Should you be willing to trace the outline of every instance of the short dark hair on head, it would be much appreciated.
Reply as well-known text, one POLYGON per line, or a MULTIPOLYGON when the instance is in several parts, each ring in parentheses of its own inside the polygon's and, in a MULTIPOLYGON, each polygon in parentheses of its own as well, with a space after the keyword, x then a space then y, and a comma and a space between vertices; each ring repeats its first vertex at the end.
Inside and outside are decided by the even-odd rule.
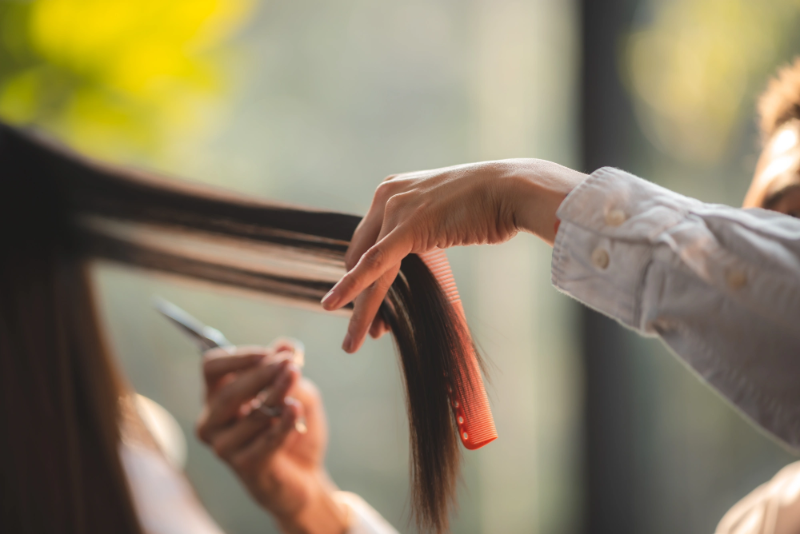
POLYGON ((767 88, 761 96, 758 103, 758 110, 760 118, 760 127, 762 136, 766 142, 782 125, 794 119, 800 120, 800 56, 792 64, 781 69, 776 77, 770 80, 767 88))

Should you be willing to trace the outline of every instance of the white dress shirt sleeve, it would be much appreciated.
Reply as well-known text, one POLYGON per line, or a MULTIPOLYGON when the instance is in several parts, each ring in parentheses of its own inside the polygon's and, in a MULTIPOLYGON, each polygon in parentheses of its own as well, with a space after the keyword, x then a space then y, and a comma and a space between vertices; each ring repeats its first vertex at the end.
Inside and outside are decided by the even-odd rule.
POLYGON ((552 281, 557 288, 644 335, 660 337, 677 355, 753 421, 793 447, 800 448, 800 219, 759 209, 739 209, 699 202, 610 167, 598 170, 566 197, 557 214, 561 222, 555 241, 552 262, 552 281))
POLYGON ((334 494, 334 498, 337 502, 346 506, 350 511, 350 526, 346 534, 399 534, 396 530, 375 510, 365 501, 359 496, 353 493, 343 491, 339 491, 334 494))
POLYGON ((128 440, 120 444, 120 457, 130 487, 133 503, 144 532, 151 534, 224 534, 219 528, 199 501, 187 479, 170 462, 161 452, 147 446, 128 440))

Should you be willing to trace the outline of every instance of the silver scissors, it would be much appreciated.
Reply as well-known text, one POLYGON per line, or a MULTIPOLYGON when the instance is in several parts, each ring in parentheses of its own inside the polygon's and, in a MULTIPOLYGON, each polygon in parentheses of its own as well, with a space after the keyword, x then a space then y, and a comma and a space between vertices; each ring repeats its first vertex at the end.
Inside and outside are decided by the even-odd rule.
MULTIPOLYGON (((153 302, 156 309, 173 324, 191 339, 202 353, 215 348, 230 348, 234 346, 220 331, 201 322, 176 305, 160 297, 154 297, 153 302)), ((264 389, 252 400, 251 407, 270 417, 280 417, 283 412, 283 406, 268 406, 264 404, 268 394, 268 390, 264 389)), ((293 361, 299 366, 303 365, 304 351, 303 344, 297 340, 291 339, 287 340, 292 344, 294 354, 293 361)), ((300 418, 295 425, 296 430, 302 433, 306 432, 305 418, 300 418)))
POLYGON ((215 348, 228 348, 234 346, 219 330, 205 325, 182 309, 176 305, 160 297, 154 297, 153 302, 156 309, 190 338, 197 346, 199 350, 203 353, 215 348))

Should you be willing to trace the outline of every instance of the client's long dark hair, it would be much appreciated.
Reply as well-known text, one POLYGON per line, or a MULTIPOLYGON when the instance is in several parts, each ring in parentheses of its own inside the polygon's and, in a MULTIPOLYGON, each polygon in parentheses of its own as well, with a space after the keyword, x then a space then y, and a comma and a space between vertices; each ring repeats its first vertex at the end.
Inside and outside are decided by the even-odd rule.
MULTIPOLYGON (((124 391, 99 329, 87 272, 87 260, 99 258, 242 289, 262 292, 292 303, 314 307, 343 272, 343 256, 360 217, 300 208, 246 198, 216 189, 97 165, 0 123, 0 428, 0 489, 1 529, 11 532, 139 532, 139 528, 116 449, 119 442, 119 397, 124 391)), ((403 368, 410 428, 413 513, 421 530, 446 531, 449 508, 454 502, 460 454, 448 397, 448 387, 465 390, 454 393, 459 396, 478 385, 447 378, 459 375, 459 362, 467 361, 475 347, 431 272, 415 254, 406 258, 380 313, 393 332, 403 368)))

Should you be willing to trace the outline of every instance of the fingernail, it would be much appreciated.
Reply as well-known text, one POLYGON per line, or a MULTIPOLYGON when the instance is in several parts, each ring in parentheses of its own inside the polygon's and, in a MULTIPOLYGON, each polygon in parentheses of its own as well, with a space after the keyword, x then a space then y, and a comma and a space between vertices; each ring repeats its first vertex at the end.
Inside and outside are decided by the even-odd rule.
POLYGON ((332 310, 335 306, 338 300, 337 296, 333 293, 335 288, 329 291, 323 298, 321 301, 323 308, 327 310, 332 310))
POLYGON ((292 361, 294 353, 288 350, 281 350, 275 354, 275 358, 280 361, 283 362, 288 361, 292 361))
POLYGON ((352 342, 353 342, 352 337, 350 333, 347 333, 345 337, 342 345, 342 349, 346 352, 348 352, 351 350, 352 342))

